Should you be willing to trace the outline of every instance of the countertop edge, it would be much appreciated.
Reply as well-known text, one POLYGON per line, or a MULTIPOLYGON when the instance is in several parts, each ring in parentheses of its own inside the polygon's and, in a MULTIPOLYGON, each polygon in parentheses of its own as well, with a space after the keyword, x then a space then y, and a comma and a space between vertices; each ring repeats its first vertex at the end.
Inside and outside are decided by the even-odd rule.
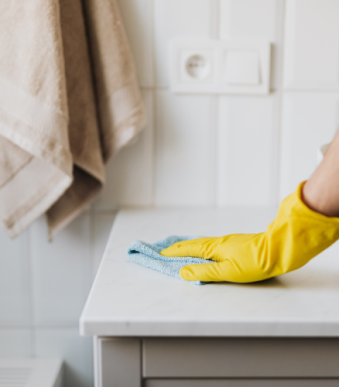
POLYGON ((148 322, 131 323, 125 322, 91 322, 80 321, 80 336, 87 336, 138 337, 188 337, 192 338, 215 337, 310 337, 316 338, 319 337, 339 337, 339 323, 307 322, 245 322, 223 323, 225 322, 206 323, 176 322, 178 323, 148 322))

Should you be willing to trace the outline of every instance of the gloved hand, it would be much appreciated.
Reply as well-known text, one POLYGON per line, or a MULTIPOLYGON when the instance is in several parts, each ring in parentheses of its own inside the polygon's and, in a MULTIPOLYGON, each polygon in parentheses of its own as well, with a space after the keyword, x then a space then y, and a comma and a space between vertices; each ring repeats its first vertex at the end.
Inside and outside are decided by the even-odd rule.
POLYGON ((310 210, 303 202, 301 198, 302 187, 304 183, 301 183, 295 192, 282 201, 276 219, 268 226, 266 231, 258 234, 236 234, 219 237, 209 237, 179 242, 161 251, 161 255, 172 257, 197 257, 217 261, 209 263, 184 266, 180 271, 180 276, 184 279, 190 281, 226 281, 243 283, 259 281, 283 274, 300 268, 333 243, 339 238, 339 218, 328 217, 310 210))

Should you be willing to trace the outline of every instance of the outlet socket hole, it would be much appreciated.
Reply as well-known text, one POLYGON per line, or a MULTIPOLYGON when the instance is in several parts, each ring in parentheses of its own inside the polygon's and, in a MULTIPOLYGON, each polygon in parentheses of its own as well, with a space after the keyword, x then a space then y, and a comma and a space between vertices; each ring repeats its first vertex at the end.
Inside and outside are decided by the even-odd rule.
POLYGON ((197 54, 189 57, 186 62, 186 70, 188 74, 192 77, 196 79, 202 79, 206 77, 208 75, 209 71, 209 64, 207 60, 204 56, 197 54))

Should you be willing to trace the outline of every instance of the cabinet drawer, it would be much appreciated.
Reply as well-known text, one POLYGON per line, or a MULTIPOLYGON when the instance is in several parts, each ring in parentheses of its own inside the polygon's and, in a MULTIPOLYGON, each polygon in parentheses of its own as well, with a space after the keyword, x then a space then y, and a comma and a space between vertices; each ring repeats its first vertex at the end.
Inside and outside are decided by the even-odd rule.
POLYGON ((144 339, 143 344, 143 376, 153 378, 233 378, 297 378, 321 378, 325 377, 334 378, 339 377, 339 339, 265 339, 233 338, 231 339, 144 339))
POLYGON ((339 387, 339 379, 301 379, 297 380, 287 379, 283 379, 247 380, 236 379, 230 380, 207 380, 209 379, 201 380, 177 380, 173 379, 163 380, 146 380, 145 387, 339 387))

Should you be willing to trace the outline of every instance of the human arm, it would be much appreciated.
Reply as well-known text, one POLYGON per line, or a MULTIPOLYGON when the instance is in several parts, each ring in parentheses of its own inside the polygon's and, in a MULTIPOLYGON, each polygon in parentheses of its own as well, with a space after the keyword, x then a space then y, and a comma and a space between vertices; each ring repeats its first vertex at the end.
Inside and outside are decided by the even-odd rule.
POLYGON ((172 256, 190 256, 212 260, 216 262, 197 265, 189 265, 182 268, 180 272, 181 277, 187 280, 246 282, 255 282, 296 270, 306 264, 311 259, 327 248, 339 238, 339 135, 337 134, 323 161, 308 181, 299 185, 294 193, 282 201, 276 218, 267 228, 265 232, 257 234, 235 234, 217 238, 203 238, 177 243, 162 251, 161 255, 172 256))

